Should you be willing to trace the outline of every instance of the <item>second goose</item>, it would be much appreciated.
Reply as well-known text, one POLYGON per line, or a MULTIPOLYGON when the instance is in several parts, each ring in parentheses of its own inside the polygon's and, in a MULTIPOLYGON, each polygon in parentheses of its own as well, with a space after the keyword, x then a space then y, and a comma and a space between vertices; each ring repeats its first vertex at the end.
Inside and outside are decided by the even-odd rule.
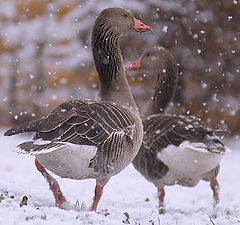
POLYGON ((154 47, 146 50, 139 59, 127 67, 127 70, 137 70, 149 74, 154 75, 156 80, 154 90, 154 94, 146 104, 142 111, 143 124, 144 128, 144 134, 143 143, 136 157, 133 161, 134 166, 145 178, 156 186, 158 190, 159 208, 163 208, 165 192, 164 186, 178 184, 183 186, 192 187, 196 185, 201 180, 210 181, 210 185, 213 192, 214 204, 219 203, 219 186, 216 178, 220 168, 219 164, 223 155, 230 150, 223 144, 211 128, 207 127, 200 119, 194 117, 178 115, 172 115, 162 114, 175 94, 178 78, 178 71, 176 61, 170 52, 162 47, 154 47))

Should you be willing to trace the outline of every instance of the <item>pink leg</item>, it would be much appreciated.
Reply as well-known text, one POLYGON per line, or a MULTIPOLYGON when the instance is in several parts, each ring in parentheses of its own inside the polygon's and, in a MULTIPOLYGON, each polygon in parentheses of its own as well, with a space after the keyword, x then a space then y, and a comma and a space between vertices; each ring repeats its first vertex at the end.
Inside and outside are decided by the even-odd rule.
POLYGON ((96 211, 98 203, 102 195, 103 191, 103 186, 97 185, 95 187, 95 195, 93 201, 92 207, 91 209, 92 211, 96 211))
POLYGON ((164 202, 165 193, 164 188, 158 188, 158 192, 159 204, 159 208, 163 208, 164 202))
POLYGON ((47 181, 49 185, 50 190, 52 191, 55 199, 55 205, 60 208, 63 208, 63 203, 67 202, 66 201, 66 200, 62 193, 58 183, 45 169, 38 161, 39 160, 35 159, 35 164, 37 168, 42 174, 43 176, 47 181))
POLYGON ((219 185, 217 180, 215 176, 213 177, 212 178, 210 184, 211 188, 213 192, 214 204, 215 207, 219 202, 219 185))

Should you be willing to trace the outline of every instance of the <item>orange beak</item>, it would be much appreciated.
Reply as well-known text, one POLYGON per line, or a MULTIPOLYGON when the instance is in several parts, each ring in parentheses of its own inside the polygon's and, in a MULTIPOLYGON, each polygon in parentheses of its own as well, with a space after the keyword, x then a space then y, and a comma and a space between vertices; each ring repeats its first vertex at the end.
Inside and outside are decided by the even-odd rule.
POLYGON ((140 21, 135 18, 134 19, 134 25, 133 30, 137 32, 153 32, 153 29, 150 27, 144 24, 140 21))
POLYGON ((127 72, 128 71, 136 70, 141 68, 141 57, 135 61, 128 66, 126 68, 127 72))

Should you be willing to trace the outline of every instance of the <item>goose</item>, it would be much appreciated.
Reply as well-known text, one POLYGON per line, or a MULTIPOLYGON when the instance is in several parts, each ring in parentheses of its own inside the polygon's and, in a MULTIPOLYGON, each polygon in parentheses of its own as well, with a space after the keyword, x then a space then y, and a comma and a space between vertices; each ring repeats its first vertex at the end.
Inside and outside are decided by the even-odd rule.
POLYGON ((154 90, 154 94, 148 101, 142 110, 141 115, 143 120, 144 134, 143 142, 137 155, 133 161, 133 165, 147 180, 155 185, 158 190, 159 208, 163 210, 164 204, 164 199, 165 195, 164 186, 168 186, 176 184, 189 187, 193 187, 201 180, 210 181, 210 186, 213 192, 214 206, 219 202, 219 185, 216 177, 220 168, 219 164, 222 157, 225 153, 231 151, 221 142, 215 131, 209 127, 196 117, 190 116, 163 114, 164 111, 173 97, 177 86, 178 76, 178 70, 176 61, 170 52, 162 47, 156 46, 145 50, 140 58, 128 66, 126 70, 131 71, 136 70, 156 76, 156 80, 154 90))
POLYGON ((93 27, 92 36, 92 52, 95 64, 100 80, 100 91, 99 93, 101 100, 97 101, 80 99, 70 100, 59 105, 46 117, 41 119, 24 123, 12 128, 4 133, 8 136, 26 132, 36 132, 33 140, 19 144, 15 150, 19 153, 26 153, 35 156, 35 165, 47 181, 55 199, 55 205, 60 208, 66 208, 66 200, 58 184, 57 180, 50 175, 47 171, 48 170, 62 178, 67 178, 79 180, 92 178, 96 180, 93 202, 91 210, 96 211, 98 203, 103 193, 103 188, 112 176, 120 172, 134 159, 141 145, 143 134, 142 122, 135 102, 131 94, 126 77, 119 42, 119 38, 126 33, 152 31, 152 29, 135 18, 130 11, 122 8, 106 8, 98 16, 93 27))

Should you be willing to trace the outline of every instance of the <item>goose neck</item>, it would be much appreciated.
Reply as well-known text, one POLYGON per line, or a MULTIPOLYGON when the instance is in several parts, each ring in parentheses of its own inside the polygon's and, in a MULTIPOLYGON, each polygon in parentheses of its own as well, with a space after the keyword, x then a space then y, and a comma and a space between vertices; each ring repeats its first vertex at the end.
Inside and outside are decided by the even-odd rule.
POLYGON ((142 111, 142 115, 145 117, 150 116, 148 115, 163 113, 165 109, 166 109, 170 102, 173 98, 175 94, 176 89, 178 80, 177 71, 177 67, 170 67, 157 72, 157 74, 154 74, 157 78, 154 89, 154 93, 153 95, 148 101, 144 107, 142 111))
POLYGON ((137 110, 136 104, 131 94, 128 84, 123 65, 123 61, 119 44, 119 34, 115 34, 111 29, 107 29, 103 26, 95 25, 93 32, 92 41, 92 48, 93 56, 97 72, 98 72, 100 81, 100 96, 103 101, 110 101, 125 106, 129 108, 133 108, 137 110))

